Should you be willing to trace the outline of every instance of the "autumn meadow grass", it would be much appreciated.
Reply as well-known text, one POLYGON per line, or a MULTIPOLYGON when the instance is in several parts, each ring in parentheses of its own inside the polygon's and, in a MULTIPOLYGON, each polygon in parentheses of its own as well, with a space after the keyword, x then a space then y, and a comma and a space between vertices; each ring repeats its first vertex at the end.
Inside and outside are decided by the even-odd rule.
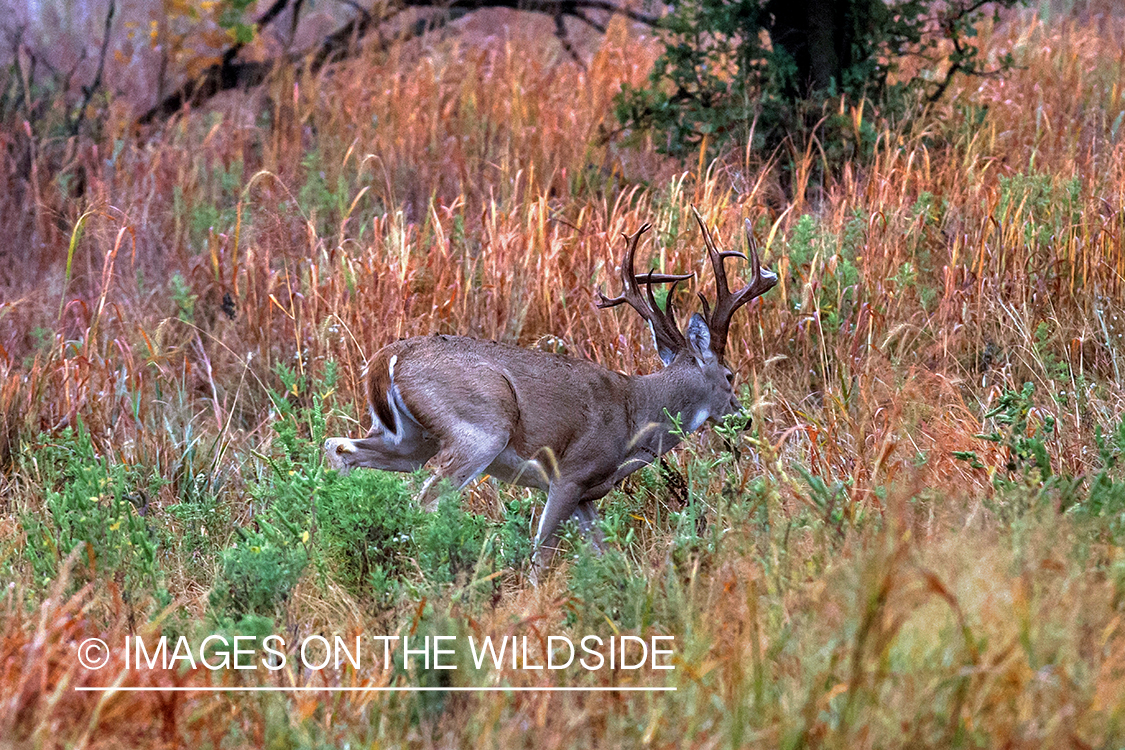
MULTIPOLYGON (((737 152, 684 164, 659 156, 649 139, 613 132, 612 97, 621 82, 642 82, 658 48, 619 20, 587 49, 585 69, 567 60, 545 27, 526 25, 375 50, 313 76, 277 74, 263 91, 235 94, 144 133, 110 107, 99 138, 35 150, 25 172, 6 149, 0 220, 7 247, 0 279, 0 747, 1082 747, 1125 747, 1125 238, 1125 20, 1096 16, 1041 20, 1030 12, 980 30, 986 55, 1012 49, 1018 66, 1007 77, 966 80, 909 126, 882 122, 869 160, 824 168, 817 138, 778 155, 737 152), (599 558, 574 538, 542 587, 528 585, 526 555, 543 496, 484 480, 428 517, 414 503, 419 477, 327 473, 316 447, 325 434, 360 435, 368 426, 361 377, 365 358, 395 338, 435 332, 465 334, 582 356, 631 374, 657 368, 649 337, 635 315, 595 309, 594 290, 614 286, 623 233, 653 222, 643 262, 697 275, 697 288, 712 293, 692 205, 734 250, 747 216, 781 284, 734 319, 729 354, 751 423, 696 436, 601 502, 610 549, 599 558), (674 635, 674 670, 454 671, 370 667, 241 672, 128 667, 119 651, 97 672, 76 661, 81 640, 213 634, 527 636, 541 657, 549 635, 674 635), (316 693, 80 692, 75 687, 479 686, 668 686, 676 692, 316 693)), ((842 107, 825 113, 863 130, 860 111, 842 107)))

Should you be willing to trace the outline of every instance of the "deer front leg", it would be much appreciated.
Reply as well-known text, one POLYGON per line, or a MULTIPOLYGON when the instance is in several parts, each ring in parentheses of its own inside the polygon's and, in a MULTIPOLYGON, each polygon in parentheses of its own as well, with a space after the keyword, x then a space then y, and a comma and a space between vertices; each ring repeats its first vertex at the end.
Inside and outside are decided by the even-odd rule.
POLYGON ((572 516, 578 521, 581 532, 589 541, 594 550, 600 555, 604 550, 604 535, 600 526, 600 520, 595 500, 585 500, 579 503, 572 516))
POLYGON ((566 484, 554 482, 549 489, 548 496, 533 544, 532 563, 530 578, 533 585, 538 586, 540 574, 545 572, 557 549, 558 539, 558 530, 563 521, 571 517, 580 506, 583 489, 580 485, 572 483, 566 484))

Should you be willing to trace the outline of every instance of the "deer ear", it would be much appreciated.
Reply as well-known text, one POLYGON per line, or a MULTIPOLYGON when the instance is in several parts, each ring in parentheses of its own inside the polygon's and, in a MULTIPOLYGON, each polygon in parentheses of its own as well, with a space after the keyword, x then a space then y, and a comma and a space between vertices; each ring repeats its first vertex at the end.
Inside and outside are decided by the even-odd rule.
POLYGON ((649 323, 650 332, 652 333, 654 344, 657 349, 658 354, 665 367, 669 366, 675 358, 675 351, 665 346, 662 346, 660 341, 656 334, 655 329, 651 321, 649 323))
POLYGON ((700 367, 709 363, 716 358, 711 348, 711 333, 704 318, 696 312, 690 320, 687 328, 686 337, 693 354, 700 367))

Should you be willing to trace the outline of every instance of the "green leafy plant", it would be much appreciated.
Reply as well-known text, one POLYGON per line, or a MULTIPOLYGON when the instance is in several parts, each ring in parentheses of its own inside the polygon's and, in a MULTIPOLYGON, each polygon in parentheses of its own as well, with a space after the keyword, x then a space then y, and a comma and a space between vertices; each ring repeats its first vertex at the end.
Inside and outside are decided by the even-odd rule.
POLYGON ((440 501, 436 510, 428 515, 418 532, 419 562, 428 579, 438 583, 468 582, 479 562, 491 523, 484 517, 468 513, 461 509, 456 493, 447 493, 440 501))
MULTIPOLYGON (((837 3, 746 0, 688 0, 678 3, 661 22, 664 47, 644 88, 624 86, 616 101, 616 116, 625 127, 657 132, 656 147, 674 156, 712 149, 732 141, 771 150, 791 135, 820 128, 820 142, 842 160, 870 151, 878 136, 871 117, 876 106, 901 112, 921 96, 937 99, 957 72, 972 74, 986 71, 973 41, 984 4, 965 0, 941 4, 927 0, 910 0, 889 5, 879 0, 846 0, 837 3), (944 76, 923 75, 891 83, 900 58, 907 54, 933 58, 943 41, 952 46, 944 76), (859 110, 849 115, 838 103, 826 108, 824 103, 842 98, 859 110)), ((992 7, 1012 7, 1018 0, 1001 0, 992 7)), ((1010 55, 999 62, 1001 70, 1011 65, 1010 55)))
POLYGON ((1054 433, 1055 419, 1050 415, 1044 415, 1041 424, 1032 424, 1029 419, 1034 406, 1033 399, 1035 385, 1027 381, 1020 392, 1005 391, 998 399, 995 407, 985 414, 985 420, 992 419, 999 429, 977 436, 983 439, 1004 446, 1007 454, 1006 469, 1010 475, 1020 475, 1035 471, 1040 481, 1051 477, 1052 471, 1044 440, 1054 433))
MULTIPOLYGON (((1112 544, 1120 546, 1125 542, 1125 482, 1121 477, 1121 458, 1125 453, 1125 418, 1120 418, 1116 426, 1107 434, 1098 426, 1095 430, 1095 440, 1098 451, 1098 468, 1089 479, 1087 491, 1081 494, 1075 484, 1064 488, 1060 502, 1060 506, 1077 517, 1088 521, 1099 520, 1105 522, 1092 527, 1112 544)), ((1121 589, 1125 592, 1125 578, 1123 576, 1121 589)), ((1125 565, 1120 569, 1125 573, 1125 565)))
POLYGON ((176 308, 179 319, 188 323, 194 323, 195 306, 198 296, 192 290, 181 274, 177 272, 172 275, 169 281, 169 291, 176 308))
POLYGON ((642 574, 623 552, 617 549, 609 549, 600 555, 594 554, 589 545, 579 543, 573 566, 569 567, 568 589, 574 600, 567 616, 567 624, 600 628, 608 621, 614 629, 639 630, 652 622, 653 588, 659 583, 642 574))
POLYGON ((806 214, 799 218, 793 228, 785 249, 793 285, 803 290, 802 294, 793 296, 794 311, 819 314, 822 324, 819 330, 835 331, 856 303, 857 288, 861 280, 860 272, 856 265, 857 250, 862 246, 862 228, 865 224, 863 217, 853 217, 846 226, 842 238, 824 232, 813 216, 806 214))
MULTIPOLYGON (((997 400, 996 405, 984 415, 984 420, 992 420, 997 427, 990 432, 978 434, 977 438, 1002 446, 1004 450, 1007 478, 996 476, 997 486, 1008 486, 1014 478, 1023 478, 1038 483, 1051 478, 1052 471, 1045 440, 1054 433, 1056 422, 1052 415, 1044 414, 1040 423, 1031 423, 1030 416, 1034 407, 1033 396, 1036 388, 1032 382, 1027 382, 1020 391, 1006 390, 997 400)), ((979 469, 986 468, 975 451, 955 451, 953 456, 979 469)))
POLYGON ((45 483, 44 513, 25 513, 21 519, 27 536, 27 555, 37 576, 44 582, 54 578, 63 559, 77 548, 80 562, 75 574, 78 581, 115 577, 129 591, 154 591, 163 586, 159 565, 157 536, 144 517, 150 500, 161 485, 158 479, 146 476, 139 468, 115 462, 96 452, 89 433, 80 420, 75 429, 67 428, 53 441, 33 451, 28 460, 36 463, 45 483))
POLYGON ((219 573, 210 597, 211 606, 219 612, 237 618, 249 615, 271 617, 288 598, 306 566, 308 555, 303 547, 290 543, 272 526, 265 524, 261 532, 249 532, 239 529, 239 541, 221 553, 219 573))
POLYGON ((372 596, 379 605, 392 604, 399 596, 402 579, 412 571, 411 559, 414 551, 413 533, 424 520, 424 513, 413 499, 407 485, 400 477, 386 472, 358 470, 346 476, 329 475, 317 497, 318 544, 334 577, 358 596, 372 596))
POLYGON ((276 372, 284 387, 284 392, 269 391, 277 416, 271 423, 274 434, 271 455, 262 455, 268 471, 249 489, 257 510, 250 527, 234 529, 238 538, 235 545, 221 552, 219 571, 211 593, 211 604, 218 612, 233 616, 247 615, 270 616, 284 603, 309 562, 316 500, 326 477, 318 447, 323 441, 325 433, 325 395, 334 391, 337 374, 335 363, 328 362, 322 379, 323 391, 311 393, 308 377, 280 364, 276 372))

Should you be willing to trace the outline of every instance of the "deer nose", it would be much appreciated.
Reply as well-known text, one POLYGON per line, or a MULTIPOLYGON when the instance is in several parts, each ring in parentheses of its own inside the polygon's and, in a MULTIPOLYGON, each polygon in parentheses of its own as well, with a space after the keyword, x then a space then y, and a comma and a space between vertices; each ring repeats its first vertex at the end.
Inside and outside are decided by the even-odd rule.
POLYGON ((344 454, 357 452, 357 449, 351 441, 346 438, 330 438, 325 441, 324 448, 325 453, 330 455, 335 454, 344 454))
POLYGON ((330 438, 325 441, 324 446, 325 459, 328 467, 341 471, 346 471, 348 467, 344 457, 348 454, 357 452, 357 448, 352 441, 346 438, 330 438))

